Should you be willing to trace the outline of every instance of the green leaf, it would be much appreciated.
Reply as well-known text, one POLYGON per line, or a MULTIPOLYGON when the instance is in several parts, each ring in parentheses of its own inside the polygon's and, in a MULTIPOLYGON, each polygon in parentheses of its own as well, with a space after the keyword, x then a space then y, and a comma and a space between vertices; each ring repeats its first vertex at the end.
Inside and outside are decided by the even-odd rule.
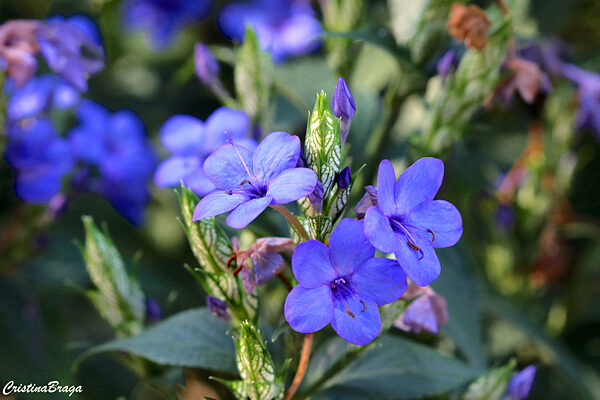
POLYGON ((473 382, 469 387, 463 397, 463 400, 499 400, 503 396, 516 364, 516 360, 512 360, 508 363, 501 367, 493 369, 473 382))
MULTIPOLYGON (((386 335, 365 352, 363 356, 350 362, 338 373, 320 385, 320 392, 310 396, 317 399, 411 399, 441 394, 463 385, 477 376, 478 371, 459 360, 441 354, 432 349, 396 336, 386 335)), ((308 385, 319 380, 319 376, 337 359, 344 358, 345 351, 352 346, 338 338, 333 338, 317 349, 308 369, 308 376, 304 379, 308 385)))
POLYGON ((183 185, 179 197, 185 231, 191 248, 201 267, 202 272, 211 279, 197 276, 208 294, 226 301, 231 308, 234 316, 240 320, 247 318, 253 320, 257 317, 258 300, 255 294, 246 294, 240 279, 232 274, 231 270, 227 270, 227 262, 232 254, 232 249, 228 238, 225 234, 217 225, 214 217, 208 218, 193 222, 193 211, 200 199, 190 190, 183 185))
POLYGON ((142 357, 159 364, 188 367, 203 368, 237 375, 233 342, 226 332, 231 327, 228 323, 212 316, 207 308, 199 308, 182 312, 168 318, 138 335, 128 338, 109 342, 91 349, 82 355, 77 362, 92 355, 104 352, 128 352, 142 357))
POLYGON ((269 53, 261 50, 260 44, 255 33, 248 25, 245 34, 244 41, 238 51, 237 59, 234 72, 234 78, 237 95, 245 111, 255 122, 264 118, 264 109, 267 111, 272 84, 272 79, 274 72, 274 66, 269 53))
POLYGON ((341 168, 341 160, 342 156, 341 149, 340 123, 338 118, 336 118, 327 102, 327 96, 322 90, 317 96, 314 108, 309 118, 305 142, 305 150, 307 161, 307 166, 315 171, 324 188, 324 198, 327 198, 334 184, 334 178, 341 168))
POLYGON ((102 316, 117 332, 121 336, 128 336, 136 334, 141 331, 145 317, 145 302, 144 295, 137 280, 128 274, 120 254, 108 236, 102 233, 95 225, 92 218, 88 216, 82 217, 86 235, 85 243, 81 250, 89 275, 97 290, 88 292, 88 297, 102 316))

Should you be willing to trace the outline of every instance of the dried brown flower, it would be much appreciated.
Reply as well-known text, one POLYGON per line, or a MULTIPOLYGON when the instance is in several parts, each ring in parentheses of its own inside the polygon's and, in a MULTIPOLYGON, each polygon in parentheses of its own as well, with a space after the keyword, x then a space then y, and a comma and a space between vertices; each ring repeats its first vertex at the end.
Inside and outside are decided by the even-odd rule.
POLYGON ((491 24, 484 11, 475 5, 465 6, 457 3, 453 3, 447 26, 450 34, 457 39, 465 42, 466 47, 470 49, 476 49, 481 51, 488 44, 488 38, 487 31, 491 24))

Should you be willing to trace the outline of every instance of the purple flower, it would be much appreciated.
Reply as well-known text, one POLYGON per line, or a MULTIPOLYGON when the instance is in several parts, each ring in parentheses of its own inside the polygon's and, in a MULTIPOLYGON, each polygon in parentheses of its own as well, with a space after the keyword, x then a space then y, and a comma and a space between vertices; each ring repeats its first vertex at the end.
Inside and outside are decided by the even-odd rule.
POLYGON ((394 324, 398 328, 408 332, 419 333, 424 330, 436 334, 438 333, 440 328, 447 323, 449 318, 445 298, 437 294, 429 287, 420 287, 412 282, 402 298, 409 300, 414 299, 394 324))
POLYGON ((324 188, 321 182, 318 179, 316 185, 312 192, 307 196, 315 213, 319 214, 322 210, 324 195, 324 188))
POLYGON ((250 25, 256 33, 262 49, 271 53, 275 62, 280 62, 291 57, 311 53, 321 45, 320 36, 322 32, 322 28, 309 3, 305 1, 291 0, 253 0, 234 2, 224 7, 219 16, 218 22, 221 30, 228 38, 241 42, 244 38, 246 25, 250 25))
POLYGON ((457 209, 451 204, 442 200, 433 200, 441 185, 443 177, 444 165, 441 160, 433 158, 421 158, 404 171, 396 181, 394 169, 389 160, 383 160, 380 164, 378 174, 378 207, 370 207, 365 214, 365 233, 370 242, 379 250, 386 253, 394 253, 401 267, 411 280, 419 286, 427 286, 440 276, 441 267, 434 249, 452 246, 459 240, 462 234, 462 218, 457 209))
POLYGON ((458 66, 459 58, 455 49, 449 49, 440 59, 437 64, 437 72, 442 78, 446 78, 450 71, 458 66))
POLYGON ((556 76, 560 75, 563 63, 561 59, 565 57, 569 51, 568 46, 563 42, 555 38, 545 41, 533 41, 521 46, 518 51, 520 58, 536 63, 540 68, 552 76, 556 76))
POLYGON ((0 61, 2 61, 2 69, 6 70, 8 76, 13 79, 18 86, 24 85, 35 73, 37 69, 37 63, 36 56, 38 49, 37 39, 36 34, 42 23, 40 21, 26 20, 15 20, 6 22, 0 26, 0 61))
POLYGON ((15 193, 23 200, 32 203, 47 203, 61 191, 63 179, 73 166, 73 160, 66 142, 58 136, 51 122, 45 118, 36 118, 21 124, 9 124, 7 131, 8 141, 5 156, 8 162, 16 171, 15 193))
POLYGON ((231 321, 231 317, 228 311, 228 307, 226 302, 216 297, 211 296, 207 296, 206 303, 207 301, 207 306, 211 314, 227 322, 231 321))
POLYGON ((351 181, 351 170, 349 166, 345 166, 340 172, 337 179, 337 184, 338 188, 342 190, 346 188, 350 185, 351 181))
POLYGON ((578 91, 579 107, 576 118, 576 125, 578 130, 591 129, 595 131, 596 135, 600 137, 600 74, 584 70, 572 64, 563 64, 561 71, 562 74, 573 82, 578 86, 578 91))
POLYGON ((336 117, 340 119, 340 124, 341 144, 344 145, 349 133, 351 123, 356 111, 356 108, 354 100, 349 88, 344 78, 340 77, 338 80, 335 91, 333 95, 333 112, 336 117))
POLYGON ((530 365, 519 372, 512 377, 507 386, 505 395, 502 400, 523 400, 527 398, 531 390, 535 377, 537 370, 534 365, 530 365))
POLYGON ((22 88, 18 88, 11 96, 7 104, 7 117, 11 120, 19 120, 48 112, 52 109, 67 109, 75 106, 80 98, 79 91, 61 78, 55 75, 47 74, 32 79, 26 84, 22 88))
POLYGON ((220 68, 218 63, 213 54, 205 44, 198 42, 194 47, 194 59, 196 74, 202 83, 208 86, 213 85, 218 79, 220 68))
POLYGON ((80 91, 87 91, 87 81, 90 75, 100 71, 104 66, 104 51, 99 40, 100 36, 93 21, 86 17, 79 15, 69 18, 55 17, 48 20, 37 32, 38 43, 42 54, 51 70, 59 74, 80 91))
POLYGON ((263 285, 283 271, 286 265, 285 261, 280 253, 292 253, 295 246, 291 238, 265 237, 257 240, 249 249, 242 251, 238 249, 239 245, 237 239, 232 240, 233 250, 236 255, 236 259, 237 265, 241 272, 246 292, 250 293, 254 292, 256 285, 263 285), (252 267, 248 264, 248 260, 252 262, 252 267))
POLYGON ((124 24, 129 28, 136 31, 143 31, 146 36, 154 47, 161 48, 168 46, 179 31, 187 26, 204 19, 210 12, 213 2, 212 0, 127 0, 122 3, 121 10, 124 24))
POLYGON ((299 283, 289 294, 285 303, 285 318, 293 329, 302 333, 317 332, 331 322, 332 328, 345 340, 356 345, 366 345, 379 335, 381 323, 378 306, 396 301, 406 291, 406 277, 395 260, 379 258, 373 258, 375 250, 366 238, 362 221, 344 218, 332 232, 328 246, 316 240, 307 241, 298 245, 292 257, 292 268, 295 276, 299 283))
POLYGON ((152 297, 146 297, 145 304, 146 316, 146 320, 150 323, 156 323, 160 321, 162 317, 162 311, 157 301, 152 297))
POLYGON ((197 205, 193 215, 194 221, 232 211, 226 219, 227 224, 233 228, 240 229, 244 228, 266 209, 270 204, 277 205, 290 203, 306 196, 313 191, 317 182, 316 174, 309 168, 296 168, 300 153, 300 139, 285 132, 272 132, 260 143, 254 152, 242 146, 237 146, 233 142, 222 146, 209 156, 204 163, 204 172, 217 189, 202 199, 197 205))
POLYGON ((87 178, 87 188, 106 197, 113 206, 132 223, 137 224, 142 223, 144 208, 150 200, 148 185, 154 170, 156 159, 148 140, 143 122, 136 114, 128 110, 122 110, 112 113, 99 104, 85 99, 78 108, 77 114, 80 124, 69 132, 69 143, 75 157, 84 165, 97 169, 99 175, 87 178))
POLYGON ((378 189, 370 185, 365 186, 365 193, 362 198, 355 207, 355 211, 358 219, 363 219, 365 214, 369 208, 373 206, 377 207, 378 203, 378 189))
POLYGON ((179 185, 181 181, 198 195, 204 196, 216 188, 204 173, 203 164, 206 158, 221 145, 225 143, 227 138, 226 133, 233 139, 235 143, 249 149, 254 149, 256 145, 255 141, 247 137, 250 129, 250 119, 244 112, 226 107, 220 107, 209 116, 205 123, 194 117, 186 115, 176 115, 170 118, 163 126, 160 133, 163 146, 173 155, 161 163, 157 169, 154 177, 155 183, 158 187, 166 187, 179 185))

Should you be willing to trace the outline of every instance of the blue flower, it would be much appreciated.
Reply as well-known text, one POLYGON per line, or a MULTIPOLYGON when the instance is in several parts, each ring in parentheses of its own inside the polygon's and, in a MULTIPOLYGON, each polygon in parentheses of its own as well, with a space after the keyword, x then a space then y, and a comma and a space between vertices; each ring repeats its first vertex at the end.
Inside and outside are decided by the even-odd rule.
POLYGON ((208 86, 212 85, 217 81, 220 70, 219 64, 210 50, 205 44, 198 42, 194 47, 194 61, 196 74, 202 83, 208 86))
POLYGON ((87 91, 88 86, 87 81, 90 75, 100 71, 104 66, 104 53, 97 28, 93 21, 81 14, 70 18, 56 17, 47 20, 37 32, 37 39, 42 54, 51 70, 57 73, 81 91, 87 91))
POLYGON ((592 129, 600 138, 600 74, 584 70, 572 64, 563 64, 561 71, 562 74, 573 82, 578 86, 578 91, 579 107, 576 118, 576 125, 578 130, 592 129))
POLYGON ((413 283, 411 283, 402 298, 408 300, 413 300, 406 309, 394 323, 395 326, 407 332, 419 333, 425 331, 435 334, 438 334, 441 327, 447 323, 449 319, 446 302, 444 297, 436 293, 429 287, 421 287, 413 283))
POLYGON ((270 205, 279 205, 289 203, 305 197, 314 190, 317 180, 316 174, 309 168, 296 168, 300 153, 300 139, 285 132, 272 132, 260 143, 254 152, 244 147, 232 144, 223 145, 208 157, 204 163, 204 172, 209 179, 218 189, 205 197, 197 205, 193 215, 194 221, 232 211, 225 220, 231 228, 243 229, 270 205))
POLYGON ((75 106, 80 98, 80 94, 78 90, 61 78, 55 75, 47 74, 32 79, 26 84, 22 88, 18 88, 10 97, 7 104, 7 116, 9 120, 19 120, 41 114, 46 113, 52 109, 67 109, 75 106))
POLYGON ((121 10, 124 24, 133 30, 138 30, 143 31, 153 46, 157 48, 163 48, 169 45, 172 41, 174 37, 179 31, 187 26, 203 19, 209 14, 213 4, 212 0, 127 0, 122 3, 121 10))
POLYGON ((396 181, 394 169, 389 160, 383 160, 380 164, 378 174, 378 191, 377 206, 369 208, 365 215, 365 233, 370 242, 379 250, 386 253, 394 253, 400 265, 408 277, 419 286, 427 286, 440 275, 441 267, 434 249, 452 246, 459 240, 462 234, 462 218, 457 209, 451 204, 442 200, 433 200, 442 183, 444 167, 442 160, 431 158, 421 158, 404 171, 396 181))
POLYGON ((63 179, 71 170, 73 166, 73 159, 70 153, 68 145, 63 139, 58 136, 51 122, 45 118, 36 118, 21 124, 9 124, 7 131, 8 135, 8 141, 5 156, 10 165, 16 170, 15 192, 22 200, 33 203, 47 203, 61 191, 63 179))
POLYGON ((355 103, 353 97, 347 84, 342 76, 338 80, 335 91, 333 95, 333 112, 336 117, 340 118, 340 124, 341 144, 344 145, 349 133, 351 123, 356 111, 355 103))
POLYGON ((350 219, 343 219, 330 235, 329 247, 316 240, 307 241, 298 245, 292 257, 292 267, 294 275, 299 283, 289 294, 286 300, 284 312, 286 320, 294 330, 303 333, 316 332, 330 323, 332 327, 344 340, 357 345, 366 345, 379 335, 381 323, 378 306, 393 302, 400 298, 406 289, 406 277, 395 260, 380 258, 373 258, 375 250, 366 238, 362 221, 350 219))
POLYGON ((526 399, 529 395, 532 386, 534 381, 537 370, 534 365, 530 365, 519 372, 512 377, 507 386, 505 395, 501 400, 522 400, 526 399))
POLYGON ((154 177, 155 183, 158 187, 166 187, 179 185, 181 181, 198 195, 203 196, 214 190, 215 186, 206 176, 203 169, 203 164, 206 158, 221 145, 226 143, 226 132, 233 139, 235 143, 249 149, 254 149, 256 145, 255 141, 247 136, 250 130, 250 119, 244 112, 222 106, 211 114, 205 123, 194 117, 186 115, 176 115, 170 118, 163 126, 160 133, 163 146, 173 155, 161 163, 157 169, 154 177))
POLYGON ((449 49, 439 60, 436 66, 437 72, 442 78, 446 78, 450 71, 457 67, 460 59, 455 49, 449 49))
POLYGON ((288 0, 254 0, 234 2, 224 7, 219 16, 218 22, 221 30, 228 38, 243 42, 246 25, 250 25, 254 30, 263 49, 271 53, 275 62, 281 62, 288 58, 313 52, 320 46, 322 30, 321 26, 308 2, 288 0))
POLYGON ((89 166, 98 171, 98 176, 91 177, 87 183, 88 189, 101 194, 109 200, 113 207, 134 224, 142 223, 144 209, 150 199, 148 184, 153 174, 156 158, 149 144, 144 125, 140 118, 130 110, 122 110, 112 113, 99 104, 85 99, 78 108, 77 114, 80 124, 69 132, 69 143, 75 157, 85 166, 89 166))

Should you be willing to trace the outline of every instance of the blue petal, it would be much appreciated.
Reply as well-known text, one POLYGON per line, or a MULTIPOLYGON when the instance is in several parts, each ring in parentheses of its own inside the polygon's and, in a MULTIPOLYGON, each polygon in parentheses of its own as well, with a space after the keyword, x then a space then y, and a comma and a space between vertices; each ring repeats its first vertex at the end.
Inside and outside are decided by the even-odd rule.
POLYGON ((234 229, 240 229, 244 228, 257 217, 271 204, 272 200, 270 196, 253 199, 245 202, 241 204, 230 213, 226 219, 227 224, 234 229))
POLYGON ((248 200, 247 196, 235 194, 228 194, 224 191, 218 190, 211 193, 199 201, 195 209, 193 215, 193 221, 195 221, 225 213, 233 209, 243 202, 248 200))
POLYGON ((447 323, 448 316, 444 298, 436 294, 431 295, 422 295, 410 303, 403 315, 402 320, 402 326, 398 326, 402 329, 408 328, 408 331, 418 333, 424 330, 436 334, 438 333, 441 326, 447 323))
POLYGON ((303 333, 317 332, 324 327, 331 321, 333 314, 333 302, 331 290, 328 286, 320 286, 313 288, 308 288, 298 285, 289 293, 285 302, 284 311, 285 319, 295 331, 303 333))
POLYGON ((204 171, 211 182, 219 189, 231 189, 238 188, 243 181, 250 179, 244 163, 247 167, 249 171, 252 171, 252 155, 251 151, 241 146, 236 145, 236 150, 231 144, 227 144, 220 147, 207 158, 204 164, 204 171))
POLYGON ((193 173, 189 174, 185 177, 183 181, 186 186, 199 196, 204 196, 216 189, 212 183, 206 176, 202 169, 196 169, 193 173))
POLYGON ((364 218, 365 235, 373 246, 377 249, 385 253, 390 253, 395 251, 401 246, 397 236, 393 231, 388 218, 376 207, 372 206, 367 211, 364 218))
POLYGON ((200 159, 197 157, 182 157, 175 156, 168 158, 161 163, 156 170, 154 177, 155 184, 159 187, 168 187, 177 185, 189 175, 201 168, 200 159))
POLYGON ((300 141, 297 136, 293 136, 285 132, 273 132, 263 139, 256 149, 253 156, 253 163, 254 173, 261 183, 265 186, 269 184, 271 180, 283 171, 287 169, 296 167, 300 152, 300 141))
POLYGON ((160 130, 160 135, 163 146, 172 154, 179 155, 193 155, 202 150, 205 137, 205 127, 203 122, 196 118, 186 115, 175 115, 167 120, 160 130))
POLYGON ((391 216, 396 215, 396 209, 394 191, 396 180, 394 168, 389 160, 382 160, 379 167, 377 180, 378 190, 378 208, 387 216, 391 216))
MULTIPOLYGON (((461 214, 454 205, 446 201, 440 200, 421 202, 406 218, 403 222, 410 225, 423 229, 430 229, 435 234, 435 238, 430 244, 436 248, 442 248, 452 246, 457 243, 461 236, 463 231, 461 214)), ((421 230, 419 236, 432 240, 433 236, 430 232, 421 230)))
POLYGON ((226 107, 220 107, 211 114, 206 121, 207 139, 207 148, 214 149, 223 144, 228 143, 226 132, 229 134, 236 144, 238 143, 236 139, 240 139, 244 137, 248 134, 250 127, 250 118, 242 111, 226 107))
POLYGON ((379 310, 377 304, 370 300, 364 298, 365 305, 355 298, 350 296, 343 300, 334 297, 334 315, 331 324, 336 333, 345 340, 353 344, 360 345, 365 345, 369 343, 379 335, 381 328, 381 323, 379 310), (354 318, 346 312, 346 307, 354 316, 354 318), (366 311, 364 309, 366 304, 366 311))
POLYGON ((313 191, 317 182, 316 174, 313 170, 306 168, 291 168, 282 172, 271 181, 266 195, 273 197, 273 204, 286 204, 297 200, 307 196, 313 191))
MULTIPOLYGON (((401 174, 396 185, 395 190, 396 206, 398 215, 403 215, 408 214, 411 210, 424 201, 429 201, 433 200, 441 185, 444 172, 444 165, 442 161, 436 158, 426 157, 418 160, 401 174)), ((382 196, 380 188, 379 203, 381 208, 382 196)))
POLYGON ((48 165, 26 170, 18 172, 15 184, 15 191, 18 197, 25 201, 32 203, 46 203, 50 201, 53 196, 60 192, 63 174, 58 171, 53 170, 48 165))
POLYGON ((101 130, 105 127, 106 121, 110 117, 110 113, 105 107, 98 103, 94 102, 90 100, 84 99, 79 105, 76 111, 77 117, 81 124, 84 124, 91 128, 97 130, 101 130))
POLYGON ((507 386, 506 391, 507 400, 523 400, 528 397, 536 375, 537 370, 534 365, 530 365, 513 376, 507 386))
POLYGON ((273 37, 272 49, 273 57, 275 62, 281 61, 291 56, 301 55, 306 54, 318 49, 321 43, 320 36, 322 33, 322 28, 320 23, 313 15, 306 13, 294 13, 291 17, 286 20, 281 29, 273 37))
POLYGON ((357 268, 350 280, 350 284, 357 294, 359 298, 364 299, 365 297, 369 298, 380 306, 391 303, 399 299, 404 293, 407 287, 406 276, 397 261, 384 258, 372 258, 357 268))
POLYGON ((292 256, 292 269, 295 277, 302 286, 309 288, 316 287, 322 285, 329 286, 331 282, 337 278, 338 276, 331 263, 329 249, 325 244, 315 240, 309 240, 298 245, 295 250, 292 256))
POLYGON ((441 269, 440 263, 434 249, 427 240, 416 239, 415 245, 423 251, 423 255, 418 251, 411 248, 406 241, 401 241, 401 244, 395 254, 397 260, 403 270, 410 279, 419 286, 427 286, 437 279, 440 275, 441 269))
POLYGON ((341 221, 332 233, 329 241, 330 255, 331 261, 339 276, 346 276, 351 274, 359 267, 374 256, 375 250, 364 234, 364 222, 347 218, 341 221))

